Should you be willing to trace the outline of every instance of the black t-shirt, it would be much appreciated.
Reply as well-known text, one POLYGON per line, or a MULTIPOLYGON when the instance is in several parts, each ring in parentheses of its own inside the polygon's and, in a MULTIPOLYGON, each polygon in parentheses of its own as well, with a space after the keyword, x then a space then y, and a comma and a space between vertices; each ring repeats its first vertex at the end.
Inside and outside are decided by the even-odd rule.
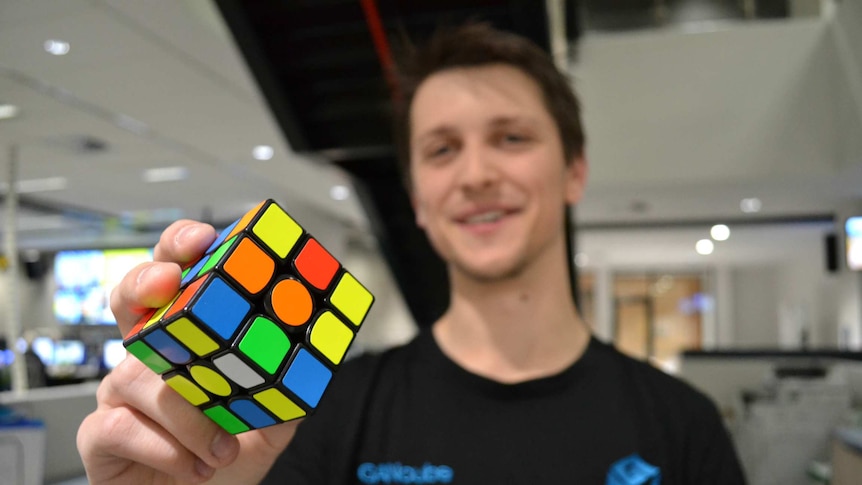
POLYGON ((404 484, 408 483, 501 484, 605 484, 614 485, 745 484, 735 451, 714 405, 708 398, 675 378, 631 358, 593 338, 581 359, 559 374, 516 384, 504 384, 472 374, 446 358, 427 329, 405 346, 347 362, 337 374, 316 413, 301 424, 294 439, 263 482, 269 484, 404 484))

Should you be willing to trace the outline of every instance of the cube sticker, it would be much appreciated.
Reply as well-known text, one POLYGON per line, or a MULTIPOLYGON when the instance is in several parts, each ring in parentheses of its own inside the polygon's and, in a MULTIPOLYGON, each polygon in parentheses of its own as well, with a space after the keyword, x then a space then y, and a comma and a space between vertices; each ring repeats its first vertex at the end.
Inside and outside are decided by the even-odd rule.
POLYGON ((328 251, 273 200, 269 199, 261 203, 222 231, 203 257, 184 267, 179 295, 170 303, 143 316, 123 340, 127 350, 153 371, 161 375, 167 385, 228 432, 235 434, 300 418, 314 412, 353 341, 374 300, 373 295, 334 258, 328 251))

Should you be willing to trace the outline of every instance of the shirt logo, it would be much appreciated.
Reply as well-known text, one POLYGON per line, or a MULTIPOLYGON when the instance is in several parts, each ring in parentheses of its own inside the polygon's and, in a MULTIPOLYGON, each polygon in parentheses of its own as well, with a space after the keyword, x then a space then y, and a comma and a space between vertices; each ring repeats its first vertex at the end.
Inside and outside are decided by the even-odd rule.
POLYGON ((637 454, 633 454, 614 463, 609 470, 607 477, 606 485, 660 485, 661 477, 661 472, 659 468, 650 464, 645 461, 637 454))
POLYGON ((453 482, 454 472, 451 467, 444 465, 434 465, 426 462, 421 466, 414 466, 404 465, 399 462, 381 463, 377 464, 366 462, 359 465, 357 469, 357 477, 362 483, 371 485, 378 484, 447 484, 453 482))

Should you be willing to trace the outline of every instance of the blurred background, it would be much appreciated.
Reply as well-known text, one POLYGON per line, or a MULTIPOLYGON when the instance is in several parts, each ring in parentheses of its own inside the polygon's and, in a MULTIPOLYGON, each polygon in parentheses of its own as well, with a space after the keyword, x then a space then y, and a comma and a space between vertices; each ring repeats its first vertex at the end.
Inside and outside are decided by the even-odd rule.
POLYGON ((161 230, 177 218, 201 219, 221 229, 265 198, 275 198, 378 297, 351 352, 373 351, 404 342, 445 308, 447 293, 444 269, 416 227, 396 170, 390 132, 393 57, 405 38, 418 42, 439 26, 480 18, 534 39, 569 73, 583 106, 590 174, 586 198, 574 211, 572 225, 579 308, 597 337, 692 383, 716 401, 735 439, 752 484, 838 483, 862 446, 862 242, 862 157, 862 2, 855 0, 378 0, 256 1, 6 0, 0 3, 0 290, 0 390, 0 405, 45 424, 41 432, 15 436, 48 454, 28 453, 26 463, 0 457, 0 465, 37 474, 37 483, 72 482, 83 473, 73 442, 78 423, 94 406, 94 386, 126 354, 106 303, 110 290, 128 269, 148 258, 161 230), (12 363, 27 361, 24 378, 12 363))

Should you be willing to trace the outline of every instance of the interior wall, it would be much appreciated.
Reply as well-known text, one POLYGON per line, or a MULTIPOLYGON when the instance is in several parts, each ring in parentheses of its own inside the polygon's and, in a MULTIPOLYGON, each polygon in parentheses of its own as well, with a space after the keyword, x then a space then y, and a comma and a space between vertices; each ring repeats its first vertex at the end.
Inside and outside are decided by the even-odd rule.
MULTIPOLYGON (((862 18, 862 2, 848 0, 842 2, 837 10, 832 31, 835 45, 842 69, 842 78, 845 82, 844 86, 848 89, 847 96, 843 105, 853 109, 853 113, 846 115, 851 118, 844 121, 853 123, 854 128, 862 125, 862 23, 858 20, 862 18)), ((855 149, 848 152, 856 154, 856 163, 862 163, 858 157, 861 152, 862 142, 857 137, 847 136, 846 142, 855 144, 855 149)))
POLYGON ((33 330, 43 328, 49 331, 55 331, 59 328, 53 314, 53 292, 52 273, 50 269, 41 279, 29 279, 23 271, 23 267, 19 266, 19 271, 17 275, 12 273, 8 268, 0 273, 0 308, 4 309, 0 314, 0 328, 6 328, 8 318, 8 314, 5 310, 12 302, 13 285, 17 286, 16 290, 19 304, 21 325, 23 330, 33 330))
MULTIPOLYGON (((860 307, 858 285, 860 274, 844 270, 835 273, 827 272, 823 255, 819 253, 784 261, 758 265, 744 264, 723 264, 708 268, 705 272, 710 280, 706 282, 705 289, 716 298, 712 313, 704 314, 704 349, 751 348, 755 347, 797 349, 801 347, 801 328, 806 328, 809 347, 836 348, 840 342, 840 328, 859 327, 858 320, 855 316, 860 307)), ((612 303, 613 273, 621 269, 632 270, 629 266, 618 268, 611 264, 592 265, 588 270, 595 275, 594 298, 596 335, 606 341, 612 341, 612 303)), ((663 269, 660 265, 652 269, 663 269)))
POLYGON ((777 267, 773 265, 737 267, 733 271, 734 331, 734 339, 737 347, 775 347, 778 342, 778 317, 777 306, 779 295, 778 287, 779 279, 779 272, 777 267))
POLYGON ((777 299, 779 346, 786 348, 799 348, 802 344, 802 332, 806 332, 809 346, 836 346, 837 340, 835 329, 836 324, 835 317, 827 309, 835 303, 833 296, 842 279, 841 273, 830 273, 825 270, 825 256, 819 259, 807 258, 788 262, 778 267, 778 290, 777 299))

